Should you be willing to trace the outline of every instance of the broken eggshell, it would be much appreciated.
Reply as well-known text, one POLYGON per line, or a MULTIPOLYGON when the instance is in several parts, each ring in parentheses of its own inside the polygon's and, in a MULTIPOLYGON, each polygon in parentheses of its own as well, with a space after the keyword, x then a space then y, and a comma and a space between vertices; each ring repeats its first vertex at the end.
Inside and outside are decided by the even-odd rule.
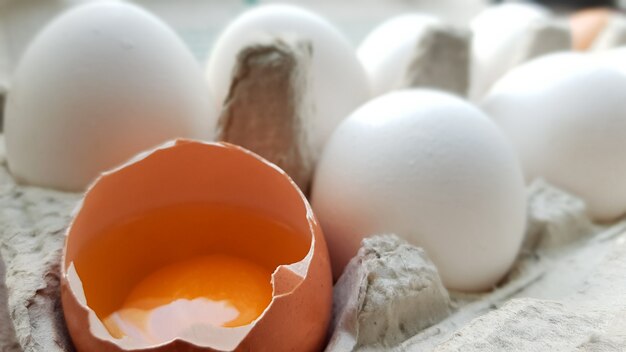
POLYGON ((62 272, 62 300, 66 321, 73 341, 79 351, 168 351, 173 350, 196 351, 239 351, 318 350, 323 347, 330 317, 332 290, 330 266, 324 237, 308 203, 301 192, 283 171, 247 150, 230 144, 178 141, 167 143, 153 151, 139 156, 124 166, 102 175, 88 190, 67 233, 62 272), (153 336, 150 342, 126 335, 115 339, 103 323, 104 317, 119 307, 132 286, 147 275, 166 265, 212 251, 218 253, 235 254, 257 263, 276 263, 271 278, 272 292, 271 301, 258 317, 248 324, 230 327, 217 326, 196 321, 187 326, 179 326, 180 334, 172 336, 153 336), (254 211, 293 230, 294 237, 283 238, 264 236, 260 229, 253 231, 240 231, 241 221, 230 221, 220 228, 213 224, 221 220, 208 213, 201 216, 187 215, 187 221, 166 223, 169 207, 187 204, 215 204, 254 211), (155 210, 162 211, 147 234, 139 235, 137 230, 129 231, 122 237, 105 238, 106 230, 155 210), (295 240, 305 241, 304 252, 286 243, 295 240), (107 304, 110 312, 102 311, 107 304))

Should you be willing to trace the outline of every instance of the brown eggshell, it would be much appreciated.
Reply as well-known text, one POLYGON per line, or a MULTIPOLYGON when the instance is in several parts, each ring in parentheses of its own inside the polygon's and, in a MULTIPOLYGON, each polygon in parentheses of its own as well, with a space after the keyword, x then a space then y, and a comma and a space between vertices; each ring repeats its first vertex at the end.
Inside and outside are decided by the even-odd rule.
POLYGON ((604 30, 612 16, 614 16, 614 11, 608 8, 589 8, 574 13, 570 18, 570 23, 572 34, 572 42, 574 50, 585 51, 589 49, 600 33, 604 30))
MULTIPOLYGON (((225 143, 206 143, 180 140, 168 143, 150 152, 140 155, 125 165, 100 176, 86 193, 67 232, 66 246, 63 259, 62 300, 65 317, 72 339, 78 351, 208 351, 317 351, 323 348, 330 316, 332 300, 332 285, 329 258, 323 234, 306 199, 290 178, 277 167, 245 149, 225 143), (194 331, 194 336, 181 337, 160 345, 143 346, 126 338, 116 340, 104 327, 94 311, 87 304, 88 300, 76 267, 75 259, 87 243, 102 234, 104 229, 132 216, 155 208, 190 202, 225 203, 258 210, 310 237, 310 247, 307 255, 292 264, 278 266, 272 276, 273 294, 271 302, 259 318, 247 325, 233 328, 206 326, 194 331)), ((179 236, 179 241, 184 241, 186 236, 179 236)))

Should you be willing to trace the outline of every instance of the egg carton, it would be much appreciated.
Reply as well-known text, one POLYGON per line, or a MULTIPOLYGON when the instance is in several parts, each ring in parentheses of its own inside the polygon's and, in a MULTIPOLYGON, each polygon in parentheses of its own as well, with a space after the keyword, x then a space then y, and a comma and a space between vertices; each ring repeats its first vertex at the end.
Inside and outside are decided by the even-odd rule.
MULTIPOLYGON (((519 258, 507 278, 490 292, 479 294, 448 292, 442 286, 435 267, 422 250, 404 243, 395 236, 387 236, 367 240, 335 288, 334 327, 327 351, 419 351, 587 350, 591 349, 626 350, 626 257, 626 220, 607 226, 593 225, 586 216, 584 202, 538 180, 529 187, 529 223, 525 241, 519 258)), ((65 326, 60 300, 60 262, 66 226, 81 195, 17 185, 8 173, 2 147, 0 147, 0 255, 0 274, 6 270, 6 279, 0 287, 0 352, 32 351, 74 351, 65 326)))
POLYGON ((66 331, 60 301, 60 264, 65 229, 70 220, 70 213, 80 198, 80 194, 71 194, 30 187, 23 187, 16 185, 7 170, 4 155, 4 141, 0 139, 0 222, 2 226, 0 233, 0 268, 4 267, 6 278, 0 287, 0 351, 73 351, 71 343, 66 331))
MULTIPOLYGON (((618 222, 608 226, 593 225, 586 216, 583 202, 539 180, 529 187, 529 226, 520 256, 507 278, 488 293, 472 294, 446 291, 441 284, 437 271, 424 252, 390 235, 368 239, 335 288, 334 322, 327 351, 419 351, 584 350, 626 350, 626 221, 618 222)), ((73 351, 72 345, 66 329, 59 297, 60 261, 66 226, 81 195, 17 185, 8 172, 0 139, 0 278, 0 351, 73 351)), ((536 33, 556 33, 555 45, 533 41, 546 35, 531 36, 518 58, 520 62, 558 47, 563 40, 558 28, 548 24, 545 28, 537 28, 536 33)))

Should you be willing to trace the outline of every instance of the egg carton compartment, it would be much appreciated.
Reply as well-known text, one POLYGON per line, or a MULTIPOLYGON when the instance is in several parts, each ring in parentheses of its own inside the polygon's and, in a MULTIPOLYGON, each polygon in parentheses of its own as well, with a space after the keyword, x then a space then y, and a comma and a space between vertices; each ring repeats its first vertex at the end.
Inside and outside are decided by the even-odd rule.
POLYGON ((71 343, 66 331, 60 300, 60 262, 64 238, 65 229, 70 220, 71 211, 80 199, 80 195, 57 192, 33 187, 17 186, 7 171, 4 155, 4 140, 0 139, 0 212, 0 222, 2 226, 0 237, 0 251, 5 271, 4 280, 6 287, 0 284, 0 351, 73 351, 71 343))
MULTIPOLYGON (((352 261, 353 272, 360 272, 365 281, 353 281, 347 273, 336 287, 336 315, 349 310, 346 324, 338 324, 327 351, 421 351, 578 350, 625 350, 626 343, 626 220, 607 226, 594 225, 586 218, 584 204, 579 200, 539 180, 529 187, 529 226, 519 259, 503 283, 490 292, 479 294, 446 292, 427 258, 420 249, 402 243, 389 246, 390 240, 371 241, 361 252, 361 259, 352 261), (375 265, 363 258, 373 251, 384 258, 375 265), (393 255, 402 258, 400 266, 393 264, 393 255), (406 289, 407 283, 429 289, 406 289), (415 316, 401 313, 408 310, 421 312, 415 316), (345 329, 351 319, 357 329, 345 329), (412 266, 420 270, 406 270, 406 265, 412 266), (385 329, 372 329, 380 323, 385 329)), ((8 172, 3 147, 0 147, 0 158, 0 255, 6 274, 4 284, 0 288, 0 351, 74 351, 65 326, 60 300, 60 263, 65 231, 81 195, 17 185, 8 172)))
POLYGON ((2 87, 0 87, 0 133, 2 132, 3 118, 3 110, 5 99, 5 93, 2 89, 2 87))
MULTIPOLYGON (((441 314, 442 308, 426 314, 405 317, 391 306, 404 299, 404 309, 410 309, 417 301, 409 296, 397 297, 399 290, 395 289, 387 301, 378 303, 389 307, 377 307, 388 314, 379 314, 373 321, 367 315, 368 309, 361 307, 352 310, 356 316, 351 323, 358 327, 346 330, 351 338, 341 346, 328 351, 381 351, 385 350, 404 351, 518 351, 555 349, 559 351, 588 350, 624 350, 626 346, 624 319, 626 305, 623 299, 626 285, 623 275, 626 269, 626 221, 621 221, 609 226, 600 226, 591 223, 585 214, 585 206, 581 200, 538 180, 528 188, 529 210, 527 233, 518 259, 505 280, 490 292, 479 294, 449 292, 451 314, 397 344, 387 344, 386 339, 390 334, 404 332, 415 320, 426 321, 441 314), (374 323, 390 327, 371 342, 371 332, 365 336, 359 336, 359 327, 374 323), (357 348, 344 348, 348 344, 357 348)), ((365 284, 364 292, 389 275, 391 264, 383 270, 371 270, 369 277, 375 279, 365 284)), ((405 280, 400 270, 391 268, 392 276, 397 278, 392 286, 405 280)), ((440 296, 430 296, 429 307, 436 307, 440 296)), ((343 290, 341 280, 334 290, 343 290)), ((331 342, 343 338, 336 333, 331 342)), ((424 280, 424 274, 420 276, 412 280, 424 280)), ((366 296, 363 301, 376 301, 370 298, 366 296)), ((394 258, 386 258, 387 262, 392 263, 394 258)))

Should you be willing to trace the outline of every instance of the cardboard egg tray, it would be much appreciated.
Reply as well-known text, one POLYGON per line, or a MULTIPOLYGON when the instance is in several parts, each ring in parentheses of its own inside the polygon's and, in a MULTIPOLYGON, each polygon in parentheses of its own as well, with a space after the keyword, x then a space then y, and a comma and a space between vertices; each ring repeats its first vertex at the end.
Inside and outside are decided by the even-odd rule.
MULTIPOLYGON (((506 280, 491 292, 480 294, 466 294, 451 292, 451 315, 395 346, 364 346, 355 350, 363 351, 465 351, 538 350, 577 351, 598 350, 619 351, 626 350, 626 220, 607 226, 592 225, 586 218, 579 201, 539 181, 529 188, 530 215, 527 238, 519 259, 506 280)), ((0 267, 4 273, 0 288, 0 352, 31 351, 73 351, 65 325, 60 301, 59 272, 65 231, 80 195, 15 184, 7 170, 2 146, 0 153, 0 267)))
MULTIPOLYGON (((528 228, 524 245, 516 263, 505 280, 489 292, 477 294, 450 292, 450 314, 444 319, 393 345, 378 343, 356 346, 356 351, 626 351, 626 219, 606 225, 592 224, 587 218, 581 201, 539 180, 528 188, 529 210, 528 228)), ((74 351, 66 327, 60 300, 60 263, 66 229, 81 195, 16 184, 7 169, 3 138, 0 133, 0 352, 74 351)), ((374 19, 383 16, 378 14, 356 16, 350 11, 336 16, 352 20, 351 28, 370 28, 374 19)), ((207 49, 206 41, 195 46, 196 55, 201 59, 207 49)), ((3 73, 0 69, 0 107, 5 87, 3 73)), ((387 8, 386 12, 406 10, 396 4, 387 8)), ((187 42, 192 41, 196 32, 189 26, 187 42)), ((216 12, 215 18, 229 18, 222 12, 216 12)), ((370 1, 362 9, 372 8, 374 2, 370 1)), ((416 317, 426 321, 429 317, 416 317)))

